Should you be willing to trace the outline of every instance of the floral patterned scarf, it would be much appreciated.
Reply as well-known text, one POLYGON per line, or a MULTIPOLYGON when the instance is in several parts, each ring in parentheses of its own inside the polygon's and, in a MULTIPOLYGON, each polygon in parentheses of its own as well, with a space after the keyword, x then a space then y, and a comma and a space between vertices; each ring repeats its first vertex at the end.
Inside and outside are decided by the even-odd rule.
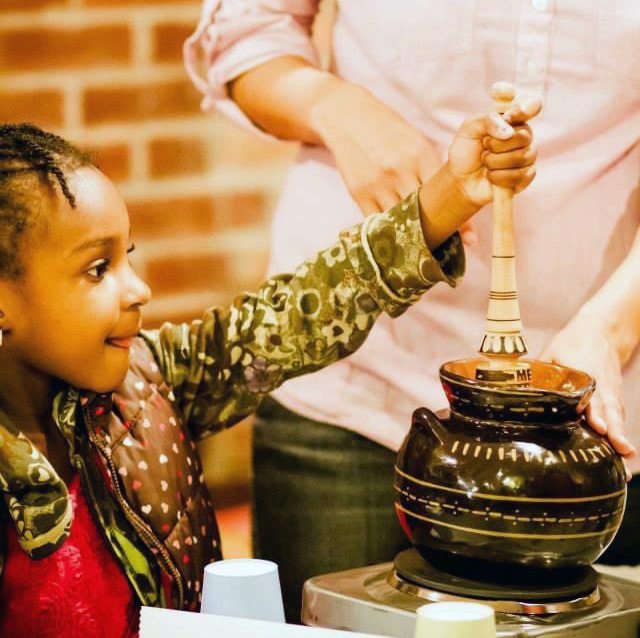
MULTIPOLYGON (((0 410, 0 488, 9 513, 16 529, 20 545, 30 557, 35 559, 47 556, 57 549, 69 535, 72 521, 72 507, 66 485, 46 458, 20 430, 0 410)), ((75 411, 79 396, 77 390, 69 389, 56 397, 53 408, 53 417, 70 445, 70 453, 73 454, 73 430, 75 422, 75 411)))

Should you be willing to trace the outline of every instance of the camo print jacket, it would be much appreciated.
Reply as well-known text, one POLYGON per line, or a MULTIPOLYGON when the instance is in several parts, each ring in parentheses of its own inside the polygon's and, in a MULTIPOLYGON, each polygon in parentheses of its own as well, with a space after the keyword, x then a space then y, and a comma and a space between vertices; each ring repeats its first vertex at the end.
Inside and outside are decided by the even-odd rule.
MULTIPOLYGON (((84 492, 95 518, 142 604, 197 609, 201 594, 201 580, 205 564, 221 557, 214 510, 203 479, 195 442, 203 436, 230 426, 254 411, 263 398, 287 379, 314 371, 352 353, 362 344, 381 311, 398 317, 430 287, 441 280, 453 285, 464 271, 464 254, 457 234, 431 254, 425 245, 420 224, 418 198, 415 192, 388 212, 367 218, 365 222, 343 232, 336 244, 300 265, 294 273, 269 278, 255 294, 242 294, 227 308, 212 308, 192 324, 166 324, 156 331, 144 331, 132 346, 129 372, 121 387, 112 394, 94 394, 67 387, 54 400, 53 417, 67 440, 71 462, 80 474, 84 492)), ((67 538, 73 519, 66 486, 49 462, 7 417, 0 412, 0 489, 4 498, 6 524, 15 524, 21 547, 35 559, 55 551, 67 538)))

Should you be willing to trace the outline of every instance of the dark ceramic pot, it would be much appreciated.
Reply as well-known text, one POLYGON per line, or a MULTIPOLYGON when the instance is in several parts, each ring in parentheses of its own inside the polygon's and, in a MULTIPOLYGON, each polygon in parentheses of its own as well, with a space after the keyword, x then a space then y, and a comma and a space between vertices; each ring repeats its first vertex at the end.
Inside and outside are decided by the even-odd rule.
POLYGON ((437 416, 425 408, 415 410, 411 428, 398 455, 395 481, 397 514, 406 533, 426 559, 443 552, 469 558, 548 569, 592 564, 608 546, 620 525, 626 498, 625 471, 621 460, 606 441, 587 426, 582 415, 595 386, 593 379, 580 371, 533 360, 531 388, 497 387, 474 379, 479 358, 445 363, 439 375, 450 404, 450 411, 437 416))

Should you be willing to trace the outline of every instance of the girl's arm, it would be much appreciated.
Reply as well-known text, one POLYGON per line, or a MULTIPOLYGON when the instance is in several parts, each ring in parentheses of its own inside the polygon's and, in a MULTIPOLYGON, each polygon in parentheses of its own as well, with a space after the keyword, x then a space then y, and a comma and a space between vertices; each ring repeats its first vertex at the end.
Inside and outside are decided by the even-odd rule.
POLYGON ((453 285, 464 270, 464 257, 459 238, 456 234, 431 254, 424 240, 418 194, 414 193, 388 212, 370 217, 365 223, 343 232, 336 244, 300 265, 293 274, 280 275, 267 280, 255 294, 242 294, 227 308, 214 308, 205 312, 201 320, 181 325, 166 324, 157 331, 148 331, 143 334, 176 398, 177 405, 190 428, 199 436, 231 425, 253 411, 265 396, 289 378, 312 372, 354 352, 364 341, 379 314, 384 311, 393 316, 399 316, 429 288, 440 280, 453 285))
MULTIPOLYGON (((294 273, 268 279, 255 294, 240 295, 228 309, 210 309, 200 321, 178 326, 167 324, 158 331, 143 333, 168 383, 172 386, 179 408, 196 436, 232 424, 255 409, 263 397, 289 378, 312 372, 354 352, 362 344, 381 311, 397 317, 439 280, 454 285, 464 268, 464 255, 456 229, 491 199, 492 183, 520 190, 533 180, 535 153, 530 147, 531 135, 527 125, 508 126, 498 115, 470 119, 463 124, 450 149, 449 160, 427 184, 385 213, 371 216, 362 224, 342 232, 338 242, 299 266, 294 273)), ((515 107, 505 117, 523 122, 538 113, 540 105, 535 101, 515 107)))

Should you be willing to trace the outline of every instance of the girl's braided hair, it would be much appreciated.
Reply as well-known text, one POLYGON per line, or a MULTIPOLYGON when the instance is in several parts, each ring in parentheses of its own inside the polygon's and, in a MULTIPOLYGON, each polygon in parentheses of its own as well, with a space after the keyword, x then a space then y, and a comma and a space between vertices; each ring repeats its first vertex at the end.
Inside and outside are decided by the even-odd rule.
POLYGON ((56 183, 71 207, 75 207, 75 198, 68 185, 65 172, 86 165, 93 165, 90 157, 57 135, 47 132, 32 124, 0 124, 0 277, 18 279, 24 272, 19 255, 20 237, 32 221, 34 211, 38 208, 37 191, 34 187, 33 176, 46 186, 54 188, 56 183))

